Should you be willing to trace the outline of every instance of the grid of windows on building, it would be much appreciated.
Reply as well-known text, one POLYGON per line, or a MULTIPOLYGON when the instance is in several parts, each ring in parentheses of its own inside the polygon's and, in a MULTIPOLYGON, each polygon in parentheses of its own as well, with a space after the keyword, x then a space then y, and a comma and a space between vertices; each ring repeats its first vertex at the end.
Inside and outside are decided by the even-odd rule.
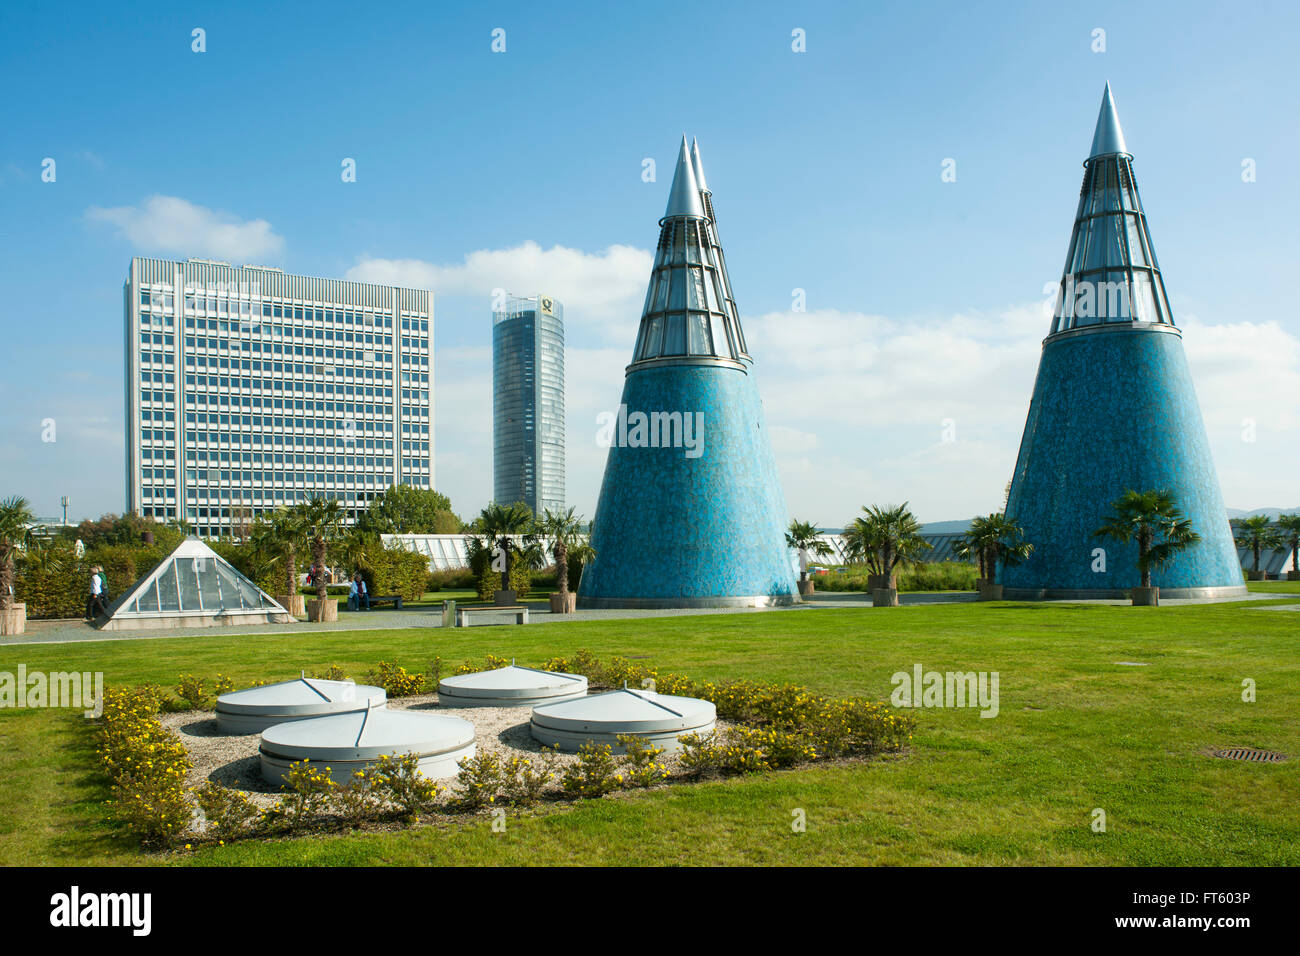
POLYGON ((433 487, 431 372, 432 295, 426 291, 285 274, 281 270, 195 260, 180 262, 135 258, 126 285, 127 509, 161 521, 184 520, 202 536, 243 535, 256 515, 318 495, 340 501, 349 522, 391 484, 433 487))
POLYGON ((494 500, 504 505, 523 500, 535 514, 563 510, 565 499, 565 402, 563 305, 546 294, 527 298, 511 297, 493 316, 494 431, 494 500))

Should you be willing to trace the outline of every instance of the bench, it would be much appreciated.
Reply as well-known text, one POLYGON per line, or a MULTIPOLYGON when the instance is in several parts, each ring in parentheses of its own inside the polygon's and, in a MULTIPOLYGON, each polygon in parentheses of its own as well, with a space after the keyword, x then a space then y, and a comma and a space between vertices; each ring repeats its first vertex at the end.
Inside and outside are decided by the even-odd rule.
POLYGON ((500 614, 512 616, 515 623, 520 625, 527 624, 529 619, 529 610, 526 606, 502 607, 487 605, 489 606, 460 607, 456 609, 456 627, 470 627, 470 615, 477 616, 492 614, 500 614))
POLYGON ((403 597, 400 595, 372 595, 369 599, 369 606, 373 609, 376 605, 383 604, 393 604, 397 610, 403 609, 403 597))

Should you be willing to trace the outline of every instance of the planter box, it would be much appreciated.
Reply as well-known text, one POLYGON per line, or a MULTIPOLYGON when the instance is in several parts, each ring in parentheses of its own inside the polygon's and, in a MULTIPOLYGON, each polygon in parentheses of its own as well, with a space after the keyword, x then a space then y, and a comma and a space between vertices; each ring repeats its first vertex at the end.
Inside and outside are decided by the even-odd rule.
POLYGON ((1265 571, 1257 571, 1249 570, 1245 573, 1247 574, 1247 579, 1251 581, 1262 581, 1266 580, 1267 575, 1265 571))
POLYGON ((0 635, 20 635, 25 633, 26 611, 25 603, 13 603, 9 609, 0 611, 0 635))
POLYGON ((571 591, 566 594, 562 594, 558 592, 549 594, 550 608, 552 613, 560 614, 573 613, 576 609, 576 600, 577 596, 576 592, 571 591))
POLYGON ((978 600, 983 601, 998 601, 1003 600, 1003 586, 999 584, 982 583, 982 578, 981 582, 978 586, 978 600))
POLYGON ((301 594, 295 594, 293 595, 276 595, 275 600, 291 614, 300 617, 306 615, 305 600, 305 596, 301 594))
POLYGON ((1159 587, 1135 587, 1131 590, 1133 606, 1158 606, 1159 602, 1159 587))
POLYGON ((500 607, 510 607, 517 606, 517 592, 514 590, 497 590, 494 595, 494 605, 500 607))
POLYGON ((872 594, 873 607, 899 607, 899 603, 898 592, 896 588, 872 588, 872 594))
POLYGON ((811 578, 798 580, 798 586, 799 592, 801 596, 809 596, 815 593, 815 583, 811 578))
POLYGON ((867 577, 868 588, 873 592, 878 589, 891 589, 896 590, 897 586, 896 575, 876 575, 872 574, 867 577))
POLYGON ((335 600, 328 598, 322 601, 315 599, 306 602, 308 620, 315 622, 329 622, 338 620, 338 605, 335 600))

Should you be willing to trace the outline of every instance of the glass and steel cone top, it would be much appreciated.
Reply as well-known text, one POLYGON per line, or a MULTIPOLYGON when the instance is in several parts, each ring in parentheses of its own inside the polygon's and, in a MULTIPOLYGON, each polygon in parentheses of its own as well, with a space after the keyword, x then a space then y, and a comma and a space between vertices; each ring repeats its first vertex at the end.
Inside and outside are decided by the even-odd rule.
POLYGON ((712 195, 705 184, 698 148, 689 151, 683 136, 667 208, 660 222, 660 234, 631 365, 628 372, 650 364, 719 364, 745 369, 752 361, 746 346, 713 216, 712 195))
POLYGON ((1090 157, 1086 160, 1080 199, 1053 319, 1051 335, 1089 326, 1140 322, 1175 326, 1132 168, 1132 155, 1128 152, 1108 83, 1104 93, 1090 157))

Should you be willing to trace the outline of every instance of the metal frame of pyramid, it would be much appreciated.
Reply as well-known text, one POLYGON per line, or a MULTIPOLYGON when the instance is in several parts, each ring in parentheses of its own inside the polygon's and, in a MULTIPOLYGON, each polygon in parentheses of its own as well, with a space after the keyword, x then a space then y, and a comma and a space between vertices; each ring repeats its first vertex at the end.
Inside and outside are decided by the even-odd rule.
POLYGON ((110 608, 101 630, 150 629, 269 623, 293 623, 296 619, 283 607, 196 537, 192 536, 182 542, 159 565, 116 600, 110 608))

